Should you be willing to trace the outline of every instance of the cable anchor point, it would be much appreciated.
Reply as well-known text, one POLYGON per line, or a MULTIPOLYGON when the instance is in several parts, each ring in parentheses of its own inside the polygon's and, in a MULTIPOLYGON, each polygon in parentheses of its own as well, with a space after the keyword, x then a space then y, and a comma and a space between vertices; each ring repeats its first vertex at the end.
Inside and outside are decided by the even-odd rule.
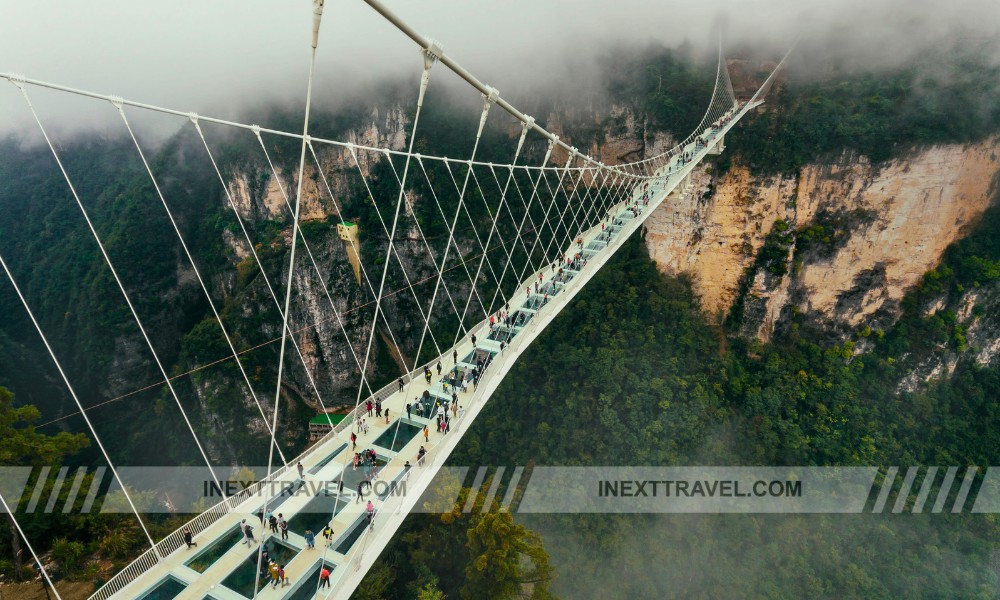
POLYGON ((313 26, 312 47, 315 50, 318 46, 318 38, 324 3, 325 0, 313 0, 314 10, 313 26))
POLYGON ((8 81, 9 81, 24 93, 26 93, 25 86, 26 82, 26 78, 23 74, 19 73, 13 73, 8 76, 8 81))
POLYGON ((433 64, 444 56, 443 46, 438 42, 428 37, 428 46, 422 50, 424 61, 424 66, 425 70, 429 70, 433 64))

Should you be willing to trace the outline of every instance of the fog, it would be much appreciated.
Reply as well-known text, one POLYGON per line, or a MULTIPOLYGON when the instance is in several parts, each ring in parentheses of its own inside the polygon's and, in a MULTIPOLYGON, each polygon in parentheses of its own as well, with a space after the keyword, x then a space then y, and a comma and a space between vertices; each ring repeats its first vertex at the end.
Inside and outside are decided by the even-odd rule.
MULTIPOLYGON (((799 35, 801 56, 850 66, 888 67, 955 36, 988 37, 996 33, 1000 12, 996 2, 973 0, 944 3, 920 0, 802 2, 798 0, 719 0, 694 3, 615 0, 469 2, 454 0, 390 1, 386 3, 417 30, 441 42, 444 51, 517 106, 519 98, 541 94, 584 95, 599 87, 596 68, 600 55, 615 46, 690 43, 694 49, 709 51, 719 23, 725 23, 729 48, 768 48, 778 55, 799 35)), ((158 105, 215 116, 232 117, 267 103, 301 103, 304 96, 311 28, 311 3, 307 0, 173 0, 165 2, 106 0, 33 2, 0 0, 0 72, 12 73, 158 105)), ((331 110, 374 81, 409 77, 415 88, 421 65, 416 45, 360 0, 327 1, 321 32, 317 63, 317 105, 331 110)), ((65 94, 33 89, 32 95, 46 124, 57 129, 113 131, 118 122, 107 103, 66 99, 65 94)), ((0 134, 34 126, 16 87, 0 84, 0 134)), ((434 71, 434 85, 456 77, 439 68, 434 71)))

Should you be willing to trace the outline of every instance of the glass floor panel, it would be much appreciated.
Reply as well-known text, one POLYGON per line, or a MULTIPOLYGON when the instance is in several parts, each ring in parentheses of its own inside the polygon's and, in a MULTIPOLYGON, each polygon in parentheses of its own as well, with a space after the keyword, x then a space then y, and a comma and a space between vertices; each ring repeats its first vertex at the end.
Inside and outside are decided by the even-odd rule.
POLYGON ((493 341, 503 341, 508 342, 517 334, 514 330, 503 327, 496 327, 486 338, 493 341))
MULTIPOLYGON (((273 497, 267 504, 267 510, 276 516, 278 513, 278 508, 287 500, 295 496, 300 489, 305 485, 305 480, 298 479, 293 482, 283 486, 281 492, 273 497)), ((253 514, 257 516, 261 521, 262 525, 267 525, 263 523, 264 504, 261 504, 253 514)))
POLYGON ((522 312, 518 312, 514 313, 514 323, 516 327, 523 327, 532 319, 534 315, 533 313, 522 312))
POLYGON ((394 423, 387 428, 372 444, 387 449, 393 452, 397 452, 407 444, 423 430, 423 426, 401 419, 397 419, 394 423))
POLYGON ((212 565, 238 542, 242 540, 244 536, 238 524, 232 528, 221 537, 216 540, 185 563, 186 566, 200 573, 202 573, 212 565))
POLYGON ((365 514, 358 518, 345 535, 338 540, 335 550, 342 554, 346 554, 362 535, 364 534, 368 527, 368 516, 365 514))
MULTIPOLYGON (((295 585, 289 595, 285 596, 284 600, 312 600, 315 596, 323 563, 318 563, 311 567, 307 572, 295 585)), ((331 577, 337 565, 327 562, 324 564, 331 574, 331 577)), ((327 586, 326 590, 331 589, 327 586)))
MULTIPOLYGON (((258 552, 256 546, 247 556, 245 560, 228 576, 222 581, 222 585, 247 598, 252 598, 254 594, 254 583, 257 578, 258 552)), ((267 550, 269 560, 274 560, 280 565, 287 565, 300 551, 272 536, 264 542, 267 550)), ((257 591, 270 583, 270 577, 264 572, 259 578, 257 591)))
POLYGON ((347 447, 346 443, 341 445, 324 459, 309 469, 308 468, 308 473, 312 474, 316 473, 328 464, 342 451, 347 447))
POLYGON ((472 365, 477 364, 477 360, 485 360, 489 356, 495 355, 496 353, 482 348, 478 348, 464 358, 461 362, 472 365))
POLYGON ((524 307, 533 310, 537 310, 543 306, 546 302, 543 296, 539 295, 532 295, 527 301, 524 305, 524 307))
POLYGON ((289 519, 289 530, 300 535, 304 535, 307 529, 312 531, 319 538, 322 530, 335 515, 334 510, 338 514, 351 500, 346 497, 339 497, 334 494, 322 491, 289 519))
POLYGON ((187 584, 173 577, 168 576, 140 598, 140 600, 170 600, 182 593, 187 586, 187 584))
POLYGON ((400 487, 405 492, 405 486, 401 487, 400 481, 407 475, 407 471, 404 470, 397 475, 387 486, 381 486, 382 490, 376 490, 379 498, 384 499, 400 487))

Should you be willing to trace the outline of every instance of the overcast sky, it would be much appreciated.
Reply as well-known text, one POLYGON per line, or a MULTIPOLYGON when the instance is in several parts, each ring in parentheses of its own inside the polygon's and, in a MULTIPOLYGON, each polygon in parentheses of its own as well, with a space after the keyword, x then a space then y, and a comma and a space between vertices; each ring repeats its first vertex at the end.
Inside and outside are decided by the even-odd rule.
MULTIPOLYGON (((731 40, 784 46, 799 32, 808 43, 867 61, 874 55, 894 60, 959 28, 985 35, 995 34, 1000 20, 999 2, 975 0, 944 2, 925 0, 708 0, 679 2, 648 0, 386 0, 386 4, 421 32, 440 41, 446 52, 517 105, 517 94, 586 86, 597 56, 615 44, 659 42, 672 46, 686 40, 704 48, 719 15, 726 15, 731 40)), ((245 107, 276 101, 300 102, 304 95, 311 22, 311 0, 0 0, 0 70, 186 111, 229 117, 245 107)), ((415 86, 421 68, 415 45, 360 0, 328 0, 323 21, 317 67, 318 102, 332 108, 342 93, 381 76, 410 77, 415 86)), ((110 108, 95 101, 60 100, 52 92, 33 92, 44 119, 54 127, 99 128, 116 122, 110 108)), ((0 83, 0 133, 25 126, 29 117, 14 87, 0 83)), ((433 74, 438 79, 450 77, 441 68, 433 74)))

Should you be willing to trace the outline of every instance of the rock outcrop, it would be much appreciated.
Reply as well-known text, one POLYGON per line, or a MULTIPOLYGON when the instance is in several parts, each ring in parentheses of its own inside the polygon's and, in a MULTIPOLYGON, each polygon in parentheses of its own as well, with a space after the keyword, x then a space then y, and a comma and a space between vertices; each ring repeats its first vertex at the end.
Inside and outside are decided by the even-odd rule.
POLYGON ((650 253, 665 273, 688 273, 705 310, 720 322, 738 299, 744 300, 743 331, 766 341, 787 310, 839 325, 845 332, 864 325, 888 325, 899 315, 899 300, 939 260, 945 248, 963 235, 966 226, 982 214, 994 197, 993 181, 1000 167, 997 137, 976 144, 934 146, 873 167, 865 158, 845 154, 832 163, 808 165, 795 177, 754 177, 744 168, 734 167, 716 181, 708 165, 694 178, 695 193, 662 205, 650 219, 646 238, 650 253), (812 225, 822 225, 818 250, 806 251, 801 243, 789 251, 784 277, 758 271, 747 275, 778 220, 800 233, 812 225))

